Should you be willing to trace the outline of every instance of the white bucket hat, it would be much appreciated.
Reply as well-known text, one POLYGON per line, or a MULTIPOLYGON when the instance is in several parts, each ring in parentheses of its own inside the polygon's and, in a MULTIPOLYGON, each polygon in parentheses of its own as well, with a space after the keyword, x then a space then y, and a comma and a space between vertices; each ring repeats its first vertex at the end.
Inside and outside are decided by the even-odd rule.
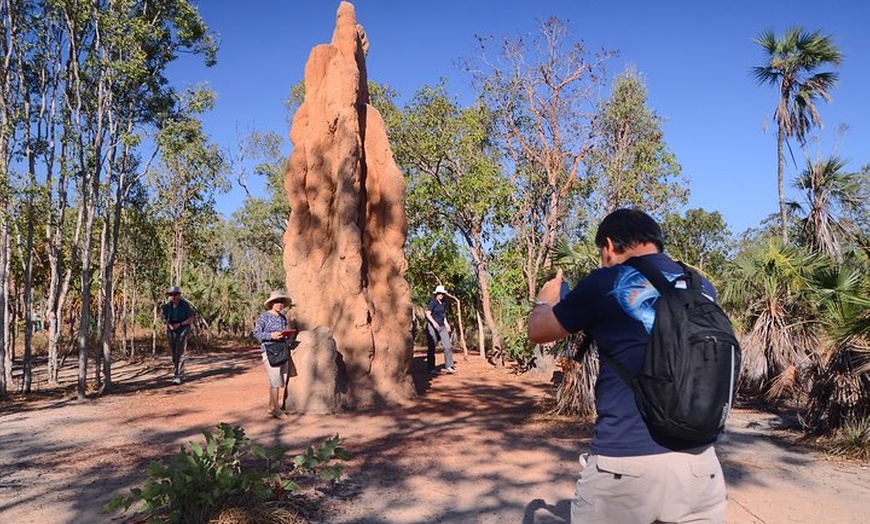
POLYGON ((447 294, 447 292, 444 286, 442 285, 437 285, 434 291, 434 294, 447 294))
POLYGON ((272 306, 273 302, 280 301, 288 306, 292 304, 292 297, 283 290, 276 290, 271 292, 268 298, 264 303, 264 307, 268 309, 272 306))

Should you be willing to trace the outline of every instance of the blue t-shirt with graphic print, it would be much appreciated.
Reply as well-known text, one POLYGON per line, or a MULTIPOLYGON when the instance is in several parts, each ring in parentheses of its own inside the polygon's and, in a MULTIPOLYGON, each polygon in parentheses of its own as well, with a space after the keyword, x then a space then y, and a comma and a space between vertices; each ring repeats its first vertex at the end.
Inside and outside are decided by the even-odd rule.
MULTIPOLYGON (((641 367, 655 316, 655 304, 660 294, 655 288, 638 270, 626 265, 617 265, 612 267, 597 269, 579 283, 569 294, 553 307, 553 312, 560 323, 568 332, 575 333, 582 330, 592 336, 597 343, 599 352, 606 353, 631 375, 637 374, 641 367)), ((666 447, 654 441, 636 405, 632 391, 605 360, 601 358, 599 375, 595 387, 597 417, 590 451, 595 454, 618 457, 657 454, 691 447, 670 444, 666 447)), ((641 257, 659 269, 669 281, 683 274, 681 267, 662 252, 641 257)), ((705 278, 701 288, 715 301, 715 290, 705 278)))

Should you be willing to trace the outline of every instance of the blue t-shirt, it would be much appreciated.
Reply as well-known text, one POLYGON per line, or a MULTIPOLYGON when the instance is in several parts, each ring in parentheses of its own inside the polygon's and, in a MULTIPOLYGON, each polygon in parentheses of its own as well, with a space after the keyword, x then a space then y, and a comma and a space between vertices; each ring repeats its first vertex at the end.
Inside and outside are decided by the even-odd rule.
MULTIPOLYGON (((626 265, 618 265, 595 270, 554 307, 553 312, 560 323, 568 332, 573 333, 583 330, 597 342, 599 352, 606 353, 631 375, 637 374, 641 367, 655 316, 655 304, 660 294, 655 288, 638 270, 626 265)), ((595 424, 595 432, 590 448, 591 453, 617 457, 658 454, 692 446, 691 445, 666 447, 654 441, 636 405, 633 393, 629 387, 610 366, 606 360, 600 359, 600 370, 595 388, 597 418, 595 424)), ((659 269, 669 281, 683 274, 681 267, 662 252, 641 257, 659 269)), ((702 284, 703 290, 715 300, 715 290, 705 278, 702 284)))

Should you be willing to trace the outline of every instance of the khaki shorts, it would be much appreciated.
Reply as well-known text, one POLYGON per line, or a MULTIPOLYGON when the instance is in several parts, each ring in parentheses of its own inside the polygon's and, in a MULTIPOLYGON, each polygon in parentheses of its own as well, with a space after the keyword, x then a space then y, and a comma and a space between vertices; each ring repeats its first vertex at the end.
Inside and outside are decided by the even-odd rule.
POLYGON ((288 373, 289 361, 284 363, 278 367, 274 367, 269 364, 267 356, 265 352, 261 352, 263 362, 269 379, 270 387, 277 388, 283 387, 286 385, 288 378, 288 373))
POLYGON ((648 524, 656 522, 677 523, 684 522, 718 524, 724 523, 726 504, 726 488, 720 464, 712 446, 693 450, 644 456, 614 457, 591 455, 577 482, 571 508, 571 522, 579 524, 648 524))

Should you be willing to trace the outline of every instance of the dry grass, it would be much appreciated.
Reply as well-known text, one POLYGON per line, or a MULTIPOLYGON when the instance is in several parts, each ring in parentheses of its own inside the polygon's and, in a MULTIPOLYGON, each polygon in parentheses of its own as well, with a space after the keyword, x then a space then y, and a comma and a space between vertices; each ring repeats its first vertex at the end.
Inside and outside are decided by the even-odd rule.
POLYGON ((273 502, 249 507, 236 507, 226 508, 218 513, 218 515, 209 520, 209 524, 307 524, 311 522, 298 509, 285 503, 273 502))

